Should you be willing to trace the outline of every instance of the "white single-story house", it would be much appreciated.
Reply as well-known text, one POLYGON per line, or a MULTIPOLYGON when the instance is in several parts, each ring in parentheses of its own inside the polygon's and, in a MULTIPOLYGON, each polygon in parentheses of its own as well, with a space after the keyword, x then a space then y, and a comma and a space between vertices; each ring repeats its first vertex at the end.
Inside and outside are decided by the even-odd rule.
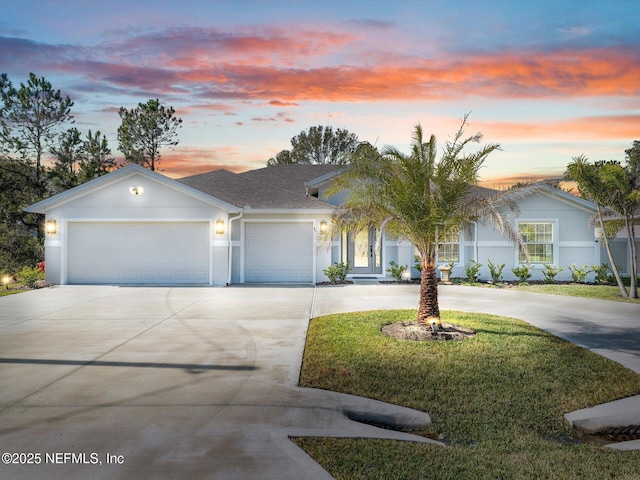
MULTIPOLYGON (((323 270, 335 262, 350 262, 353 268, 351 276, 385 278, 389 262, 412 266, 414 262, 414 247, 409 242, 383 235, 381 248, 375 248, 375 230, 356 234, 330 233, 332 212, 345 196, 326 197, 325 191, 338 170, 334 165, 278 165, 236 174, 224 169, 175 180, 133 164, 27 207, 27 211, 44 214, 47 230, 45 241, 46 282, 50 284, 110 284, 221 285, 249 283, 283 283, 312 284, 326 280, 323 270)), ((542 279, 542 263, 554 264, 565 268, 557 280, 570 279, 569 264, 592 265, 607 261, 593 227, 587 224, 595 209, 593 204, 560 190, 550 188, 519 200, 519 215, 510 219, 519 229, 527 229, 535 279, 542 279)), ((523 262, 514 245, 486 225, 473 225, 440 247, 439 263, 455 262, 453 276, 464 277, 464 266, 472 260, 482 263, 481 278, 490 278, 486 262, 505 263, 504 279, 515 279, 510 268, 523 262)), ((626 242, 622 237, 613 242, 620 264, 624 265, 626 242)))

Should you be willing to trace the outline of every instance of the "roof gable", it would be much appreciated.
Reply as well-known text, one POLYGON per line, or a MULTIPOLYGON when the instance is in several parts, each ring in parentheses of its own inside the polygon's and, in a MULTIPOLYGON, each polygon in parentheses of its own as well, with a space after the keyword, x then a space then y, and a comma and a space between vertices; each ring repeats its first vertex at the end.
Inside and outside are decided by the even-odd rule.
POLYGON ((229 203, 209 195, 157 173, 135 164, 131 164, 73 188, 43 200, 26 208, 25 211, 35 213, 45 213, 50 210, 115 185, 136 177, 141 177, 195 199, 230 212, 240 211, 237 207, 229 203))
MULTIPOLYGON (((595 204, 589 201, 565 191, 541 182, 534 185, 536 188, 527 192, 527 187, 523 187, 524 193, 522 196, 526 197, 538 194, 545 195, 570 204, 579 209, 591 212, 595 212, 596 208, 595 204)), ((518 195, 517 190, 519 189, 513 189, 516 196, 518 195)))

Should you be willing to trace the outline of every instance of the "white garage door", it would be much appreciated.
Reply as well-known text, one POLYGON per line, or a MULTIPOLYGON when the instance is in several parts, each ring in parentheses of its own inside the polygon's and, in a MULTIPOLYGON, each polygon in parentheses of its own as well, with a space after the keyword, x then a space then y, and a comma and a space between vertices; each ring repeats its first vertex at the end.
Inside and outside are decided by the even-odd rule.
POLYGON ((309 223, 245 223, 245 241, 245 282, 260 283, 313 283, 313 225, 309 223))
POLYGON ((110 222, 80 223, 69 223, 67 250, 67 282, 73 284, 209 284, 209 222, 146 223, 110 222))

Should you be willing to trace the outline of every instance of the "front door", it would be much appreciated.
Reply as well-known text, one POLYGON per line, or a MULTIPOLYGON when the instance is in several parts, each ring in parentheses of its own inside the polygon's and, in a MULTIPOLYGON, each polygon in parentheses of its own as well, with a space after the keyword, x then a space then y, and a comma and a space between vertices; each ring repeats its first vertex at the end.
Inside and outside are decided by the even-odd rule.
POLYGON ((381 264, 380 251, 375 248, 376 232, 374 228, 346 235, 346 243, 347 259, 351 265, 353 274, 376 274, 381 273, 381 264))

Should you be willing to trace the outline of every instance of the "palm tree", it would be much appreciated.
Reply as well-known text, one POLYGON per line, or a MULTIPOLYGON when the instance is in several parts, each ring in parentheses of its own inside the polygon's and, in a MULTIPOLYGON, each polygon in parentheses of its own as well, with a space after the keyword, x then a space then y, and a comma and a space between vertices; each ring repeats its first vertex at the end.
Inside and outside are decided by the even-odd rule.
POLYGON ((436 140, 433 134, 425 143, 422 128, 418 123, 412 135, 411 152, 408 156, 391 146, 380 152, 366 143, 355 151, 351 161, 334 180, 330 194, 345 190, 351 192, 343 206, 333 215, 336 227, 354 231, 377 226, 379 247, 381 231, 411 241, 421 255, 421 279, 418 323, 440 326, 435 257, 438 246, 447 236, 464 228, 474 221, 489 221, 501 232, 517 243, 526 256, 526 251, 520 237, 499 207, 505 205, 516 211, 514 200, 520 190, 496 193, 477 188, 480 169, 490 153, 501 148, 498 143, 487 144, 474 153, 463 153, 464 148, 483 139, 480 133, 464 138, 464 130, 468 115, 452 140, 446 143, 442 156, 438 162, 436 140))
POLYGON ((635 238, 635 217, 640 211, 640 191, 636 188, 631 172, 616 162, 605 162, 602 167, 602 176, 605 187, 605 191, 608 192, 607 205, 609 209, 613 212, 615 216, 623 221, 626 232, 630 263, 630 281, 629 298, 638 298, 637 281, 637 254, 635 238))
POLYGON ((622 296, 626 298, 629 294, 621 277, 610 246, 609 238, 611 234, 615 235, 620 228, 619 222, 605 222, 606 207, 610 203, 616 188, 611 180, 605 181, 605 170, 611 170, 610 166, 605 168, 606 162, 590 163, 585 156, 581 155, 573 158, 565 173, 565 179, 576 182, 579 191, 582 197, 593 202, 596 206, 596 214, 591 220, 592 224, 597 222, 602 232, 602 237, 612 270, 622 296), (609 226, 613 226, 614 232, 611 232, 609 226))

